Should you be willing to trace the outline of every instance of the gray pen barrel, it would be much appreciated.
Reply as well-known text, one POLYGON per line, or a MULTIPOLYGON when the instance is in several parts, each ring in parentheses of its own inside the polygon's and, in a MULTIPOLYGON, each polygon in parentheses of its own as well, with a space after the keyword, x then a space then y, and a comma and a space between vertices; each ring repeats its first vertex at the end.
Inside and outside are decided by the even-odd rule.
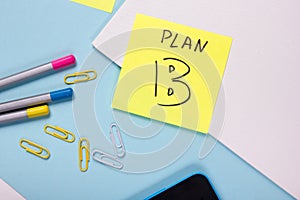
POLYGON ((46 103, 51 102, 51 98, 50 93, 45 93, 47 94, 43 94, 30 97, 17 100, 7 102, 3 103, 0 104, 0 113, 4 113, 3 112, 15 110, 20 108, 24 108, 32 106, 46 103))
POLYGON ((25 81, 47 73, 48 72, 53 70, 51 62, 43 65, 41 65, 39 66, 13 75, 0 79, 0 90, 4 89, 11 86, 16 85, 25 81))
POLYGON ((27 113, 27 111, 25 110, 23 111, 21 111, 9 113, 0 115, 0 125, 6 124, 21 120, 26 119, 28 118, 27 113))

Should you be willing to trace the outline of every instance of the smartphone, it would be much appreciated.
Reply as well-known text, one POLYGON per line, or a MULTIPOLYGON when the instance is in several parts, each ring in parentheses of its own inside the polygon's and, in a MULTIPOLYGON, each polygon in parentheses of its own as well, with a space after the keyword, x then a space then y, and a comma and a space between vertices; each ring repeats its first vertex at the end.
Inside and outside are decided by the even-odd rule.
POLYGON ((219 200, 218 196, 214 190, 208 179, 203 175, 198 173, 190 176, 176 183, 175 184, 163 189, 147 198, 145 199, 148 200, 219 200))

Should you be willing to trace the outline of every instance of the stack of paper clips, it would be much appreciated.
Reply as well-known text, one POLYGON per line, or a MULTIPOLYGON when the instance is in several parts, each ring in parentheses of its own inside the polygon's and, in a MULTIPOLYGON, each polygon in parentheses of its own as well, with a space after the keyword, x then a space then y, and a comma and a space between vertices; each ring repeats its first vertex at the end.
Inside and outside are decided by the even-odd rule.
MULTIPOLYGON (((115 122, 111 124, 110 136, 115 155, 107 153, 99 149, 94 149, 92 152, 92 158, 96 161, 100 163, 119 170, 123 168, 123 164, 120 159, 125 156, 125 148, 123 140, 118 126, 115 122)), ((80 138, 78 144, 79 169, 83 172, 87 171, 89 167, 90 155, 90 141, 86 138, 80 138)), ((47 134, 69 143, 73 143, 76 139, 74 133, 61 127, 47 124, 44 127, 44 132, 47 134)), ((26 150, 26 151, 43 159, 48 159, 50 156, 50 152, 47 148, 40 145, 27 139, 20 139, 20 146, 26 150)))
POLYGON ((122 169, 124 166, 122 162, 121 163, 120 158, 123 158, 125 155, 125 148, 123 140, 121 135, 120 130, 117 124, 116 123, 112 123, 110 129, 110 137, 113 147, 115 154, 115 155, 110 154, 105 152, 98 149, 94 149, 92 153, 92 156, 94 160, 108 166, 112 167, 116 169, 122 169), (119 140, 117 141, 116 142, 116 137, 119 140))
MULTIPOLYGON (((27 139, 21 139, 20 142, 20 146, 26 150, 26 151, 35 155, 39 157, 44 159, 48 159, 50 156, 50 152, 47 148, 33 142, 27 139), (28 143, 27 144, 27 145, 24 144, 28 143)), ((75 141, 75 135, 70 131, 69 131, 57 126, 49 125, 48 124, 44 126, 44 132, 50 135, 66 142, 71 143, 75 141)))
MULTIPOLYGON (((110 137, 115 154, 116 155, 110 154, 99 149, 94 149, 91 154, 92 154, 92 158, 96 161, 104 165, 111 167, 115 169, 121 170, 124 166, 120 159, 124 157, 125 155, 125 148, 123 140, 118 126, 116 123, 112 123, 110 129, 110 137)), ((88 139, 86 138, 81 138, 79 141, 78 145, 79 153, 79 167, 82 172, 88 171, 88 167, 90 159, 90 143, 88 139)))

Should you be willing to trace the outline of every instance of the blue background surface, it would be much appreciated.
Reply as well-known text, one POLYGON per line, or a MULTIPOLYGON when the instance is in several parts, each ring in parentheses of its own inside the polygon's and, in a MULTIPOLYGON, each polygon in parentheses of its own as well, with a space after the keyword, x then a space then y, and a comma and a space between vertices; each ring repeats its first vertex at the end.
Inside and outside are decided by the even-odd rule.
MULTIPOLYGON (((205 136, 199 133, 190 148, 175 162, 160 170, 149 173, 135 174, 120 172, 99 164, 91 160, 89 170, 83 174, 78 167, 78 155, 77 142, 68 144, 43 133, 43 126, 47 123, 61 126, 78 134, 74 120, 72 103, 67 101, 50 105, 51 112, 50 116, 16 124, 0 127, 0 177, 28 199, 142 199, 192 173, 197 172, 205 174, 209 179, 222 199, 293 199, 292 197, 242 160, 223 145, 218 143, 210 154, 201 161, 198 157, 199 149, 205 136), (42 160, 24 151, 19 145, 20 138, 27 138, 49 148, 51 155, 50 160, 42 160)), ((77 66, 66 70, 25 84, 5 91, 1 91, 0 98, 1 102, 67 87, 62 81, 65 74, 80 70, 81 65, 89 54, 94 51, 91 43, 96 36, 113 15, 108 13, 74 3, 67 0, 20 1, 14 0, 0 0, 0 78, 69 54, 74 54, 77 59, 77 66)), ((111 79, 102 79, 109 84, 115 84, 120 70, 117 66, 112 66, 110 73, 111 79)), ((114 13, 123 2, 119 0, 115 4, 114 13)), ((125 137, 125 143, 131 144, 130 137, 125 137)), ((98 120, 105 119, 105 114, 98 116, 98 120)), ((154 143, 153 148, 158 148, 154 143)), ((107 59, 102 55, 103 60, 107 59)), ((79 98, 75 93, 75 98, 79 98)))

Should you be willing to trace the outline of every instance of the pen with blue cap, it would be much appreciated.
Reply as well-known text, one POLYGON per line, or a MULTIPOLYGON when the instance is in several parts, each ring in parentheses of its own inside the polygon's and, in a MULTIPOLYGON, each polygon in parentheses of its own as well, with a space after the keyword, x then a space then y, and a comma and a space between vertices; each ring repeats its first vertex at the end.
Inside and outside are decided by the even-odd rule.
POLYGON ((54 102, 57 101, 68 99, 71 99, 73 95, 73 91, 71 88, 67 88, 62 90, 54 91, 50 92, 34 96, 24 98, 7 102, 4 103, 0 103, 0 113, 6 112, 19 109, 21 108, 25 108, 37 105, 54 102))

